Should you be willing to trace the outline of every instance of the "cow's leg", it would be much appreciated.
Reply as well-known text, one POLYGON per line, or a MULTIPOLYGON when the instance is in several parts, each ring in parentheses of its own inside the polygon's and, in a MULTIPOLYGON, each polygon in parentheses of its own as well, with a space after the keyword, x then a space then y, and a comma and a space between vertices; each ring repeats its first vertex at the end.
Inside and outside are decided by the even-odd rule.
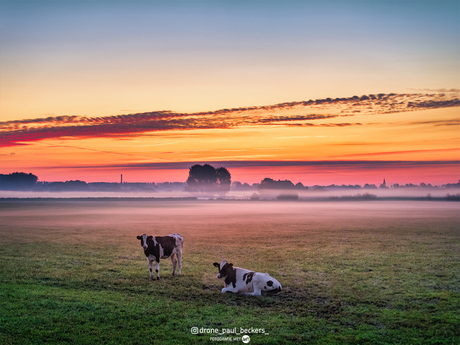
POLYGON ((180 248, 177 252, 178 270, 179 268, 178 272, 180 276, 181 275, 182 259, 182 248, 180 248))
POLYGON ((152 281, 153 279, 153 261, 152 261, 148 259, 146 260, 148 260, 150 273, 149 280, 152 281))
POLYGON ((159 262, 155 262, 155 269, 157 276, 157 280, 159 280, 159 269, 160 265, 159 262))
POLYGON ((254 292, 250 293, 246 293, 249 295, 255 296, 259 296, 261 295, 261 291, 260 289, 255 287, 254 290, 254 292))
POLYGON ((174 276, 176 268, 177 262, 176 254, 174 253, 173 253, 170 258, 171 258, 172 266, 172 276, 174 276))
POLYGON ((260 279, 256 273, 253 277, 253 286, 254 290, 252 293, 248 293, 248 295, 256 296, 260 296, 261 294, 262 289, 264 285, 264 282, 260 280, 260 279))
POLYGON ((234 293, 238 293, 238 288, 233 288, 232 284, 228 285, 230 286, 224 287, 221 291, 221 293, 231 292, 234 293))

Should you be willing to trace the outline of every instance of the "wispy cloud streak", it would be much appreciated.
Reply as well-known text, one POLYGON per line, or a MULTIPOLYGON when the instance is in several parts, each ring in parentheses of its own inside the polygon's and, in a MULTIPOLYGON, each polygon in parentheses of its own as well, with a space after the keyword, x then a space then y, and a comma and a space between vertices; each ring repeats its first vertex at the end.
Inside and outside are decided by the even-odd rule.
MULTIPOLYGON (((332 160, 310 161, 284 161, 262 160, 243 160, 239 161, 212 161, 213 165, 220 166, 224 166, 230 169, 235 168, 273 167, 306 167, 329 168, 352 169, 370 170, 386 168, 420 168, 432 166, 458 166, 460 160, 438 161, 408 161, 358 160, 332 160)), ((85 169, 92 168, 94 169, 103 167, 108 168, 147 169, 145 168, 160 170, 188 169, 195 164, 204 164, 209 161, 188 161, 186 162, 141 163, 106 164, 90 166, 84 165, 85 169)), ((71 166, 59 166, 59 168, 82 168, 76 164, 71 166)))
MULTIPOLYGON (((357 114, 366 115, 382 114, 460 106, 459 96, 455 93, 451 95, 439 94, 384 94, 357 96, 347 98, 323 99, 295 102, 282 103, 268 106, 222 109, 217 111, 194 113, 177 113, 170 111, 161 111, 100 117, 70 116, 61 116, 0 122, 0 146, 13 146, 44 139, 69 137, 80 138, 109 137, 121 137, 134 134, 159 131, 178 131, 198 129, 226 129, 245 126, 268 126, 331 127, 360 126, 360 122, 336 122, 337 118, 351 118, 357 114)), ((447 123, 440 122, 432 124, 437 126, 446 125, 459 125, 454 121, 447 123)))
POLYGON ((456 152, 460 153, 460 148, 450 148, 448 149, 441 149, 419 150, 412 150, 396 151, 378 152, 366 153, 350 154, 338 156, 335 156, 335 158, 354 157, 371 157, 384 156, 391 155, 389 156, 400 155, 425 154, 436 154, 444 152, 456 152))

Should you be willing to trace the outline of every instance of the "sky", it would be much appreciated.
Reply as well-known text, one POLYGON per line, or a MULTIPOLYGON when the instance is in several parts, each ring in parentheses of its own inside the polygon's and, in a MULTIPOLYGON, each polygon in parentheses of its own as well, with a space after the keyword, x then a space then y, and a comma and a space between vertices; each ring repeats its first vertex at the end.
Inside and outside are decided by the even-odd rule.
POLYGON ((0 174, 19 171, 36 174, 41 182, 74 180, 118 182, 121 174, 126 182, 186 181, 191 165, 205 163, 229 169, 233 181, 256 183, 267 177, 311 184, 380 184, 385 177, 387 183, 452 183, 460 180, 460 5, 458 1, 122 1, 8 1, 0 0, 0 174))

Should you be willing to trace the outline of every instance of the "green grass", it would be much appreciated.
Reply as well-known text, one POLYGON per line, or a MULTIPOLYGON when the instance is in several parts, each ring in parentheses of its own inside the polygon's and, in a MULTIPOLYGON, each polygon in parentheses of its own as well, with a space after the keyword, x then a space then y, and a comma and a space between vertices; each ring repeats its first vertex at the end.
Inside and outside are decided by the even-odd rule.
POLYGON ((250 334, 252 344, 460 344, 460 223, 457 203, 437 202, 420 202, 409 204, 401 202, 335 203, 291 202, 113 200, 16 200, 2 199, 0 206, 0 344, 152 344, 215 343, 209 334, 191 335, 191 328, 262 328, 270 335, 250 334), (211 264, 224 258, 241 267, 269 273, 284 285, 279 296, 259 297, 219 293, 224 283, 215 278, 217 271, 211 264), (180 232, 185 238, 182 276, 170 277, 171 265, 170 260, 162 260, 159 281, 148 282, 148 266, 136 236, 145 233, 156 235, 180 232))

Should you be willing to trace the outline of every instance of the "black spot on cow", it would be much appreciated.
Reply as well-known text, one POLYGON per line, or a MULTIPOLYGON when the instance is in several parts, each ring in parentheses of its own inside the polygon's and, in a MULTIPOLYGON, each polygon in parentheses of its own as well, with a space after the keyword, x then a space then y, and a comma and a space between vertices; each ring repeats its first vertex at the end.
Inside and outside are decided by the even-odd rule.
MULTIPOLYGON (((153 238, 153 236, 148 236, 147 239, 146 243, 148 247, 144 251, 145 256, 148 257, 149 255, 153 255, 155 258, 156 262, 159 262, 160 256, 159 258, 160 247, 158 241, 155 246, 155 244, 153 238)), ((142 236, 141 239, 141 245, 144 245, 142 236)))
MULTIPOLYGON (((159 237, 155 237, 156 245, 153 236, 147 236, 147 243, 148 247, 144 252, 145 256, 153 255, 155 257, 155 261, 159 263, 161 258, 160 253, 160 247, 163 248, 163 257, 169 257, 172 253, 175 247, 176 243, 175 238, 169 236, 159 237)), ((141 241, 141 245, 144 245, 142 237, 138 236, 141 241)))
POLYGON ((251 282, 255 273, 256 272, 248 272, 250 273, 246 273, 243 275, 243 279, 245 282, 247 284, 251 282))
POLYGON ((172 253, 175 247, 176 243, 174 238, 170 236, 165 236, 163 237, 156 237, 157 244, 158 243, 159 243, 163 249, 164 255, 169 257, 172 253))
POLYGON ((272 285, 273 287, 273 281, 269 280, 268 282, 267 280, 267 285, 271 287, 272 285))
POLYGON ((232 284, 235 289, 236 287, 236 269, 233 268, 233 264, 232 263, 228 264, 229 263, 225 264, 222 270, 224 272, 225 280, 224 279, 225 284, 229 285, 232 284))

